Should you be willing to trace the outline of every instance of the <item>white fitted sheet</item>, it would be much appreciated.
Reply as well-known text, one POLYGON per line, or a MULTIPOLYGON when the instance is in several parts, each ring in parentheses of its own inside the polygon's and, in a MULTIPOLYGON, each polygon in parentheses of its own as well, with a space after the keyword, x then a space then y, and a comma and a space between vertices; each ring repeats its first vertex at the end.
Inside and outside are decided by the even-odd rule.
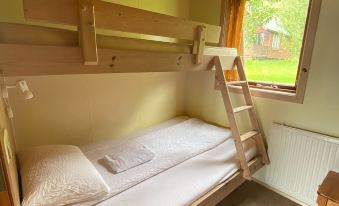
MULTIPOLYGON (((145 205, 149 206, 156 205, 187 205, 191 203, 207 192, 215 186, 231 176, 237 171, 239 167, 236 155, 235 147, 232 139, 230 139, 210 150, 192 158, 134 186, 121 193, 113 196, 97 205, 106 206, 112 205, 117 206, 121 205, 125 206, 134 205, 145 205)), ((188 119, 188 117, 178 117, 136 133, 131 134, 120 139, 113 139, 90 145, 84 146, 80 148, 101 174, 106 182, 111 182, 112 174, 108 170, 103 170, 102 166, 97 162, 98 154, 93 155, 89 151, 102 147, 109 144, 120 144, 128 139, 137 137, 159 129, 173 125, 188 119)), ((249 160, 255 155, 256 151, 254 146, 254 142, 249 142, 248 146, 247 155, 249 160)))

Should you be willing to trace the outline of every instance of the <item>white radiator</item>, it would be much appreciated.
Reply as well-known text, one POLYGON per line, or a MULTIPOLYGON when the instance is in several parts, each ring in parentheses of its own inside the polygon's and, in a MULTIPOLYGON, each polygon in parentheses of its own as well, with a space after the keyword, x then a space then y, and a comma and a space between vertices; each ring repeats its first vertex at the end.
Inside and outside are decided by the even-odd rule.
POLYGON ((274 188, 308 205, 316 205, 317 190, 319 186, 329 170, 339 171, 339 139, 324 135, 273 123, 270 137, 268 141, 268 151, 271 162, 271 164, 267 166, 265 173, 265 183, 274 188))

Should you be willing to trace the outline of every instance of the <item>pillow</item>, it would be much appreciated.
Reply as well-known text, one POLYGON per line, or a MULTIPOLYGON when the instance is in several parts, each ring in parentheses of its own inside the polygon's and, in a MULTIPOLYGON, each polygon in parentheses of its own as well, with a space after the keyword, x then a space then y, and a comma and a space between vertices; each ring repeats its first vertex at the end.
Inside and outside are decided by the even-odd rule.
POLYGON ((152 160, 154 157, 154 153, 152 152, 143 145, 139 143, 135 142, 129 142, 128 144, 122 145, 111 153, 112 154, 105 155, 105 157, 104 158, 100 160, 103 164, 108 169, 115 174, 119 173, 142 164, 152 160))
POLYGON ((19 153, 19 158, 21 179, 22 181, 23 199, 22 206, 31 205, 54 205, 52 206, 75 204, 88 205, 95 200, 99 200, 100 199, 109 193, 109 189, 98 172, 88 159, 84 155, 78 147, 67 145, 51 145, 35 147, 19 153))

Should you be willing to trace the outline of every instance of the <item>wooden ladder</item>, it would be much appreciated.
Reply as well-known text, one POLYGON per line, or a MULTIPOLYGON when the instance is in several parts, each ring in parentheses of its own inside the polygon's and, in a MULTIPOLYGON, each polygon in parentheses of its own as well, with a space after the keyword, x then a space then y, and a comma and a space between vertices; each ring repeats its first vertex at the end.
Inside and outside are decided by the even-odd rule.
POLYGON ((240 162, 241 169, 243 170, 243 175, 245 179, 251 180, 251 172, 249 168, 249 164, 246 159, 244 145, 242 144, 250 139, 254 139, 256 142, 256 146, 261 160, 263 164, 269 164, 269 160, 263 140, 260 130, 257 118, 255 109, 249 88, 244 71, 243 64, 241 59, 238 55, 235 59, 235 64, 237 68, 239 79, 238 81, 234 81, 226 82, 222 65, 220 57, 216 55, 215 59, 216 77, 216 85, 221 92, 227 114, 229 121, 230 126, 235 143, 236 149, 240 162), (244 111, 248 111, 250 120, 252 126, 252 130, 244 134, 240 134, 238 126, 236 121, 235 114, 244 111), (246 104, 246 105, 234 108, 233 108, 229 90, 229 86, 234 86, 237 85, 241 86, 246 104))

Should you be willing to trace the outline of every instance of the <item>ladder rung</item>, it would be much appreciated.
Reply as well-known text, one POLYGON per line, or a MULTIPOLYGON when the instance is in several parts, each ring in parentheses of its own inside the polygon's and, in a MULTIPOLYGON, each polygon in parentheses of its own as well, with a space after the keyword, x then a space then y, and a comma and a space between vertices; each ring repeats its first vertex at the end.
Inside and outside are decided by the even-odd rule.
POLYGON ((226 82, 226 85, 235 85, 240 84, 244 84, 248 81, 229 81, 231 82, 226 82))
POLYGON ((269 160, 259 127, 257 118, 255 112, 255 110, 249 89, 244 70, 242 60, 238 55, 234 62, 237 67, 238 71, 239 79, 235 79, 235 81, 226 81, 220 56, 216 56, 214 61, 216 70, 215 83, 216 88, 220 90, 222 95, 224 104, 227 114, 232 132, 234 136, 234 140, 238 157, 239 159, 244 178, 251 180, 251 175, 263 164, 269 164, 269 160), (249 115, 253 129, 245 133, 246 134, 239 135, 239 130, 236 119, 234 114, 245 110, 249 110, 249 115), (255 141, 258 153, 258 157, 248 162, 246 156, 244 145, 242 143, 250 139, 254 139, 255 141), (237 88, 242 90, 242 94, 246 100, 246 104, 242 106, 233 108, 230 93, 230 88, 237 88))
POLYGON ((253 137, 259 134, 259 132, 254 130, 250 131, 241 135, 240 138, 242 142, 244 142, 253 137))
POLYGON ((254 106, 245 105, 247 106, 242 106, 234 108, 233 111, 235 113, 236 113, 246 110, 254 108, 252 107, 254 106))
POLYGON ((249 167, 256 163, 258 160, 260 163, 261 157, 259 156, 254 157, 252 160, 251 159, 248 163, 248 165, 249 167))
POLYGON ((252 159, 252 160, 248 162, 248 166, 250 171, 250 174, 252 174, 257 170, 263 165, 262 161, 262 157, 258 156, 252 159))

